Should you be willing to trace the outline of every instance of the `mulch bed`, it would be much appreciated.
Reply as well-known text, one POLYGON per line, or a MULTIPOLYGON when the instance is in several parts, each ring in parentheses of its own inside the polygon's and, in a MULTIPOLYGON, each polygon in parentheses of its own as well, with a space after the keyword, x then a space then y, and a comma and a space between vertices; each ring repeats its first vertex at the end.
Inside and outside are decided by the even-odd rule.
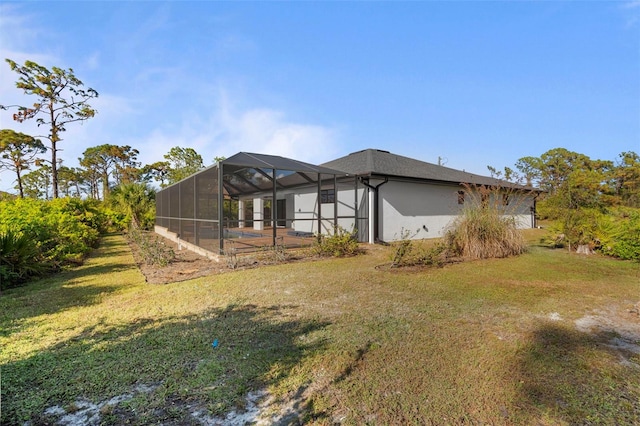
POLYGON ((188 280, 201 277, 214 275, 263 266, 285 263, 311 261, 320 259, 320 257, 313 254, 309 249, 289 250, 286 254, 286 261, 276 261, 273 256, 263 252, 258 252, 237 257, 237 268, 231 268, 223 256, 219 261, 210 259, 186 249, 179 250, 176 243, 158 236, 164 240, 166 245, 172 248, 175 253, 175 259, 166 266, 150 265, 144 262, 138 246, 135 242, 128 240, 134 259, 147 282, 153 284, 164 284, 188 280))

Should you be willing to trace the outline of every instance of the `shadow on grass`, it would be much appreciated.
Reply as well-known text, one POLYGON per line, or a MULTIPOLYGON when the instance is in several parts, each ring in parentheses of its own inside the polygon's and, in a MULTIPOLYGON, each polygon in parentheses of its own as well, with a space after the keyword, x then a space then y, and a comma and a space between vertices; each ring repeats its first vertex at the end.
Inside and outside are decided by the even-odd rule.
POLYGON ((198 423, 193 413, 198 412, 200 417, 219 415, 244 406, 247 393, 287 379, 292 373, 292 368, 306 356, 322 349, 323 342, 306 342, 304 335, 326 327, 327 323, 300 320, 287 314, 291 307, 260 308, 249 305, 216 309, 197 315, 156 319, 149 318, 121 327, 87 328, 81 336, 25 359, 2 365, 2 417, 0 423, 9 425, 31 420, 33 425, 55 423, 61 415, 46 415, 45 408, 57 405, 70 410, 76 400, 87 400, 96 403, 127 393, 131 398, 124 402, 99 410, 100 424, 189 424, 198 423), (146 388, 145 392, 135 391, 141 387, 146 388), (219 345, 213 347, 214 339, 219 345))
POLYGON ((522 349, 517 366, 521 387, 521 405, 528 424, 562 423, 571 424, 640 424, 640 373, 637 368, 622 365, 618 356, 607 344, 614 335, 605 333, 589 334, 566 328, 559 325, 546 323, 537 328, 530 343, 522 349))
POLYGON ((99 248, 94 251, 86 260, 84 265, 63 271, 55 275, 30 282, 18 287, 6 290, 0 296, 0 307, 3 311, 0 317, 0 336, 7 336, 20 329, 19 324, 30 318, 45 314, 52 314, 72 307, 92 305, 99 302, 102 295, 118 290, 128 283, 124 281, 131 278, 119 277, 115 274, 122 272, 132 271, 137 268, 133 261, 129 262, 121 257, 130 252, 126 242, 117 236, 106 236, 102 240, 99 248))

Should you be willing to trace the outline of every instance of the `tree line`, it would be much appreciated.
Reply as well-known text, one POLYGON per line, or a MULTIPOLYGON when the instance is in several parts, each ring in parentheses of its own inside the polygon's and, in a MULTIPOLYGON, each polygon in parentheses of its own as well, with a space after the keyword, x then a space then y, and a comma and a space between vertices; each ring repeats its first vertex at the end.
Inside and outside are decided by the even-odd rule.
POLYGON ((524 157, 518 160, 513 169, 506 167, 501 171, 489 166, 489 170, 494 176, 533 186, 542 190, 537 207, 537 213, 551 231, 548 236, 551 244, 581 249, 586 252, 599 251, 625 259, 640 260, 640 156, 632 151, 621 152, 615 161, 592 159, 587 155, 556 147, 544 153, 539 157, 524 157))
POLYGON ((0 170, 5 169, 12 171, 16 177, 16 187, 19 197, 41 198, 48 199, 68 196, 107 199, 113 187, 125 184, 158 182, 161 187, 178 181, 203 168, 204 164, 202 157, 192 148, 174 147, 164 156, 165 160, 143 166, 138 160, 139 150, 127 145, 103 144, 86 149, 79 160, 79 167, 67 167, 59 155, 59 144, 68 125, 88 120, 96 116, 97 110, 89 103, 100 95, 92 88, 84 88, 83 82, 75 76, 73 69, 47 68, 28 60, 22 66, 10 59, 5 59, 11 69, 19 75, 15 87, 36 101, 30 106, 16 105, 0 105, 0 110, 13 110, 12 119, 20 123, 34 119, 39 127, 47 128, 48 132, 42 136, 34 136, 8 129, 0 130, 0 170), (50 156, 45 158, 47 151, 50 156))
POLYGON ((164 160, 144 165, 138 161, 139 150, 127 145, 104 144, 87 148, 78 160, 79 167, 67 167, 59 160, 56 172, 57 192, 53 183, 53 171, 51 166, 37 155, 45 152, 40 141, 30 136, 4 128, 0 133, 0 167, 13 172, 16 179, 16 189, 19 197, 50 199, 60 196, 66 196, 104 200, 109 198, 113 189, 124 185, 157 183, 161 188, 174 183, 204 168, 204 162, 201 155, 191 148, 173 147, 164 156, 164 160))
MULTIPOLYGON (((537 157, 528 156, 519 159, 514 166, 516 170, 506 166, 502 171, 488 165, 492 176, 538 188, 544 191, 544 204, 551 209, 605 208, 615 206, 640 207, 640 156, 633 151, 621 152, 615 160, 591 159, 589 156, 562 148, 554 148, 537 157)), ((553 216, 552 211, 547 212, 553 216)))

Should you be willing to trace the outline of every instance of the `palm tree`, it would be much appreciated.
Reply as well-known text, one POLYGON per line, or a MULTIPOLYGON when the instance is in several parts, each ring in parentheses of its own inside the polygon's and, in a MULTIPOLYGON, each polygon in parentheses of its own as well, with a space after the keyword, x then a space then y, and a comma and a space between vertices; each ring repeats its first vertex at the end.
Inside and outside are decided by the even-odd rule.
POLYGON ((115 207, 121 209, 131 221, 131 226, 135 228, 140 228, 143 223, 144 216, 151 210, 155 208, 155 191, 149 187, 146 183, 129 183, 122 184, 114 189, 110 195, 110 199, 115 207))

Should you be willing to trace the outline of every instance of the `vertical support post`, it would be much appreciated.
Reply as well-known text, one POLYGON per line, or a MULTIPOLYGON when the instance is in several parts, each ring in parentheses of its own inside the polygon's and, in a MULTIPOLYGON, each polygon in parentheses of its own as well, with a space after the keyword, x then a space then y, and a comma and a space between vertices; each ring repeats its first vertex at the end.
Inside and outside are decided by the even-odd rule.
POLYGON ((272 244, 274 248, 276 246, 277 232, 277 201, 276 178, 276 170, 275 167, 272 171, 272 201, 271 212, 272 234, 272 244))
POLYGON ((333 177, 334 177, 333 181, 334 197, 334 234, 337 230, 338 224, 338 200, 337 181, 337 177, 334 173, 333 177))
POLYGON ((181 191, 182 185, 181 183, 178 183, 178 210, 177 214, 178 218, 178 238, 181 239, 182 237, 182 211, 181 207, 182 201, 181 191))
POLYGON ((255 198, 253 201, 253 229, 255 230, 262 231, 264 228, 264 202, 262 198, 255 198))
POLYGON ((318 173, 317 194, 318 217, 318 239, 320 238, 322 226, 321 199, 321 187, 322 177, 321 173, 318 173))
POLYGON ((224 226, 223 222, 224 216, 224 198, 223 175, 223 166, 222 162, 218 162, 218 190, 217 197, 218 205, 217 203, 218 217, 218 226, 219 250, 219 254, 224 254, 224 226))
POLYGON ((373 188, 369 188, 368 192, 369 196, 369 221, 368 219, 369 225, 369 243, 374 245, 375 241, 375 230, 376 226, 375 222, 377 218, 375 216, 375 203, 377 202, 376 197, 376 192, 373 188))
POLYGON ((358 181, 357 176, 354 176, 354 229, 353 229, 355 233, 356 233, 358 237, 358 241, 360 241, 360 231, 358 228, 358 181))
POLYGON ((197 190, 198 188, 196 184, 198 176, 197 175, 193 177, 193 200, 194 206, 193 210, 194 214, 193 220, 194 238, 194 242, 196 246, 199 246, 199 237, 198 220, 198 194, 197 190))
POLYGON ((238 202, 238 227, 240 228, 244 228, 245 226, 245 204, 244 200, 239 199, 238 202))

